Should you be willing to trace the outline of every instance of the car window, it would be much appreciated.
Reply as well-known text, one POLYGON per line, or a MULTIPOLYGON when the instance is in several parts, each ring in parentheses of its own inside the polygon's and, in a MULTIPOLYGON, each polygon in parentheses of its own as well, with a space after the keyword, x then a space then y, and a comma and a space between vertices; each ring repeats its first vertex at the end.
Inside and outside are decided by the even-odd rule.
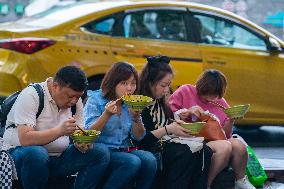
POLYGON ((115 22, 115 19, 113 18, 108 18, 98 21, 94 21, 89 23, 81 27, 88 31, 94 33, 104 34, 107 35, 111 35, 112 33, 113 26, 115 22))
POLYGON ((199 36, 197 40, 202 43, 218 45, 244 49, 261 50, 267 50, 267 47, 265 41, 254 33, 230 21, 219 18, 202 15, 194 15, 192 23, 194 23, 194 26, 199 36))
POLYGON ((131 13, 125 16, 123 23, 124 37, 129 38, 138 38, 159 39, 164 40, 183 41, 187 41, 186 27, 183 14, 179 14, 175 11, 147 11, 143 12, 139 12, 131 13))
POLYGON ((126 2, 115 2, 117 3, 110 2, 106 2, 86 1, 83 1, 72 4, 58 7, 54 7, 50 9, 35 15, 18 20, 17 23, 31 26, 46 27, 51 27, 59 25, 63 23, 68 22, 93 13, 108 9, 111 9, 112 7, 116 7, 118 4, 122 6, 128 3, 126 2))

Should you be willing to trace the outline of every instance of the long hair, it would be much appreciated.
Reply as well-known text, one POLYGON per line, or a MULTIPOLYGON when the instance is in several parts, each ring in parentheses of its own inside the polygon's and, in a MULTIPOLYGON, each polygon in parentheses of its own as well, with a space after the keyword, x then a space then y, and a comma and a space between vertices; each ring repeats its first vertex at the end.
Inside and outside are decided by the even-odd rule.
POLYGON ((118 97, 116 97, 115 89, 118 84, 122 81, 126 81, 127 80, 133 75, 136 81, 136 89, 134 93, 136 93, 138 90, 139 83, 138 82, 138 75, 136 70, 133 65, 125 62, 118 62, 114 64, 111 67, 104 77, 102 82, 101 85, 102 92, 104 97, 110 100, 114 100, 118 97))
MULTIPOLYGON (((147 57, 147 62, 143 68, 140 74, 139 78, 140 90, 140 94, 148 96, 154 98, 154 95, 152 94, 151 87, 157 85, 157 83, 163 79, 167 74, 173 74, 173 70, 169 64, 170 62, 170 58, 166 56, 157 56, 147 57)), ((172 113, 170 109, 167 105, 165 96, 161 99, 159 99, 164 109, 167 116, 172 117, 172 113)))

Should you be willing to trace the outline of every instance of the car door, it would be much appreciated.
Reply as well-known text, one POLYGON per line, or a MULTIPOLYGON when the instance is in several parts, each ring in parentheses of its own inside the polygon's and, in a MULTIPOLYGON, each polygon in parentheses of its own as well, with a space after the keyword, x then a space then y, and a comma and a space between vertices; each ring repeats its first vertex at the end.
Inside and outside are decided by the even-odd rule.
POLYGON ((187 12, 186 8, 168 7, 160 7, 158 8, 149 8, 130 10, 125 11, 120 24, 121 28, 116 30, 121 31, 111 39, 111 48, 116 57, 117 60, 127 61, 134 64, 140 70, 146 61, 146 57, 156 55, 165 55, 171 57, 171 64, 175 71, 175 78, 173 84, 173 89, 185 83, 194 83, 197 77, 202 71, 202 58, 198 46, 194 43, 192 43, 192 33, 187 26, 187 12))
POLYGON ((277 53, 269 52, 266 37, 261 33, 241 23, 241 21, 236 22, 233 20, 216 15, 210 15, 210 13, 200 13, 193 11, 193 19, 198 23, 196 29, 199 41, 199 47, 202 53, 205 64, 205 68, 212 68, 220 70, 227 76, 228 82, 228 89, 226 95, 227 99, 231 105, 245 104, 247 103, 251 104, 251 108, 246 118, 242 123, 255 123, 259 122, 266 123, 277 123, 275 117, 279 120, 284 117, 284 99, 281 98, 284 94, 280 88, 284 83, 284 76, 280 70, 284 70, 283 63, 283 58, 277 53))
POLYGON ((81 39, 80 42, 82 43, 71 44, 75 46, 83 47, 82 51, 85 52, 84 56, 78 56, 79 62, 83 62, 85 67, 88 67, 88 75, 104 74, 111 64, 115 62, 110 46, 111 37, 117 17, 116 13, 108 16, 97 19, 90 21, 82 26, 80 28, 81 39))

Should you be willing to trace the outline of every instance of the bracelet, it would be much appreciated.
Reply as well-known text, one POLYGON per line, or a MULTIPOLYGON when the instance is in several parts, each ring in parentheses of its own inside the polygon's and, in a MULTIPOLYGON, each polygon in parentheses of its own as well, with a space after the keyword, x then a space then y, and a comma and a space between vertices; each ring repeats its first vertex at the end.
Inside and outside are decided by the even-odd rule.
POLYGON ((169 133, 168 133, 166 125, 164 127, 167 135, 169 135, 169 133))

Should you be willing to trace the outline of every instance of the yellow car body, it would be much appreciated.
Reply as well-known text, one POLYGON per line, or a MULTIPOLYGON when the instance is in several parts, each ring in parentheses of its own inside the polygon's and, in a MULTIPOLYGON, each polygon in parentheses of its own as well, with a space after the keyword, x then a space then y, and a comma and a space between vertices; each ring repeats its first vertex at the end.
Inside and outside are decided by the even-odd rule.
POLYGON ((246 125, 251 124, 284 124, 284 91, 281 87, 284 83, 284 45, 282 41, 267 31, 247 20, 224 10, 194 3, 178 1, 125 1, 93 2, 85 1, 76 4, 44 12, 32 17, 24 18, 14 23, 5 23, 0 26, 0 96, 5 97, 14 92, 22 89, 30 83, 42 81, 53 74, 61 67, 65 65, 77 65, 83 69, 88 77, 92 88, 97 88, 103 76, 113 62, 124 61, 132 63, 140 70, 146 62, 145 57, 159 54, 168 55, 171 59, 171 64, 175 71, 175 78, 173 84, 173 90, 185 83, 195 83, 197 78, 205 69, 212 68, 220 70, 228 77, 228 89, 225 97, 231 105, 251 104, 250 109, 245 118, 238 121, 238 124, 246 125))

